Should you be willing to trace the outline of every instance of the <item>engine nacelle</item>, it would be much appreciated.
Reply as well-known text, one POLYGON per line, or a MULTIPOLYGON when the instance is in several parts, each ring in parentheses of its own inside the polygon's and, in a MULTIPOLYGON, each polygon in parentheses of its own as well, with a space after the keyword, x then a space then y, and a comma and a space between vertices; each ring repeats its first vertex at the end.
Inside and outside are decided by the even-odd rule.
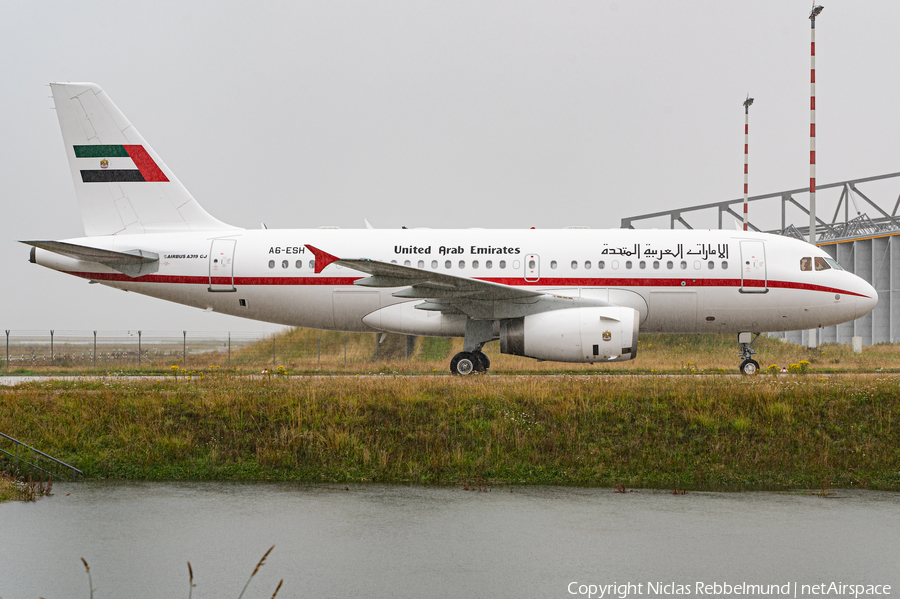
POLYGON ((639 313, 631 308, 616 306, 604 307, 581 307, 545 312, 501 322, 500 339, 502 353, 529 357, 541 360, 568 362, 610 362, 631 360, 637 356, 639 313))

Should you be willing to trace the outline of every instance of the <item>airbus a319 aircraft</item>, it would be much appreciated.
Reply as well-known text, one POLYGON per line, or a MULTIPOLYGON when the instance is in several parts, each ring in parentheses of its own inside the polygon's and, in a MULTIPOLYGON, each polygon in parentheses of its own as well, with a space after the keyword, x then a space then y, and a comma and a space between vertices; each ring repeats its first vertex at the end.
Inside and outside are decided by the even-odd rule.
POLYGON ((550 361, 596 363, 632 360, 638 355, 638 333, 737 333, 742 374, 758 371, 751 343, 760 332, 810 329, 847 322, 869 313, 878 302, 875 289, 811 244, 779 236, 741 231, 564 229, 560 230, 436 230, 244 229, 225 224, 207 214, 99 86, 89 83, 52 83, 51 88, 85 230, 85 237, 56 241, 28 241, 31 262, 94 282, 207 310, 286 325, 353 332, 385 332, 423 336, 464 337, 464 350, 451 358, 450 372, 460 375, 486 371, 491 364, 481 348, 497 339, 503 353, 550 361))

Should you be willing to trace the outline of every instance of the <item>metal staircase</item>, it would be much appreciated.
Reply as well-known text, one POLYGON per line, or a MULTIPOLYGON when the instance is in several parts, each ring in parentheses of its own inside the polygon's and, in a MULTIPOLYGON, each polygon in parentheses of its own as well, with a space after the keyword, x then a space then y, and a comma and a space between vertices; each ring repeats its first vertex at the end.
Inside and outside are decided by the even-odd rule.
POLYGON ((8 457, 12 462, 17 470, 21 467, 26 467, 31 468, 48 475, 52 477, 54 473, 47 469, 55 467, 42 462, 47 468, 38 465, 29 460, 39 461, 40 460, 47 460, 57 467, 66 469, 71 473, 73 481, 77 481, 78 476, 84 477, 84 473, 77 468, 32 447, 4 433, 0 433, 0 440, 11 442, 13 446, 13 451, 8 451, 0 446, 0 453, 8 457), (20 457, 20 448, 22 448, 22 454, 20 457))

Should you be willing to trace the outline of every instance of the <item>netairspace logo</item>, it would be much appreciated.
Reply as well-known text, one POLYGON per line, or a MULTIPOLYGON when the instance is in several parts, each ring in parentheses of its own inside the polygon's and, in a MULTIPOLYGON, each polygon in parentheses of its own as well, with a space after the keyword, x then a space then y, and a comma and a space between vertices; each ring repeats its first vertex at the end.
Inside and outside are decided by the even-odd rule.
POLYGON ((653 597, 679 595, 716 596, 780 596, 785 597, 818 596, 852 597, 885 596, 891 595, 892 585, 878 584, 853 584, 838 582, 811 584, 801 584, 794 582, 783 584, 761 584, 716 582, 712 583, 699 582, 684 584, 673 582, 665 582, 590 584, 573 581, 567 587, 568 594, 583 597, 587 599, 626 599, 632 596, 648 596, 653 597))

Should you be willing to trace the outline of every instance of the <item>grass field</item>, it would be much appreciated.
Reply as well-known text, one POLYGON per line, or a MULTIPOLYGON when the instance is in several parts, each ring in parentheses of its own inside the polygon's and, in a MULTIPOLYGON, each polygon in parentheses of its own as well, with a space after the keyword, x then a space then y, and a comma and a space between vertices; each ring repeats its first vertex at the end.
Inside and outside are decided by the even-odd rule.
POLYGON ((244 377, 221 373, 133 381, 113 378, 28 383, 0 389, 0 429, 85 471, 87 477, 150 480, 183 479, 281 480, 450 484, 543 484, 668 487, 709 489, 859 487, 900 490, 900 396, 897 377, 889 374, 714 376, 632 376, 622 375, 498 376, 244 377))

